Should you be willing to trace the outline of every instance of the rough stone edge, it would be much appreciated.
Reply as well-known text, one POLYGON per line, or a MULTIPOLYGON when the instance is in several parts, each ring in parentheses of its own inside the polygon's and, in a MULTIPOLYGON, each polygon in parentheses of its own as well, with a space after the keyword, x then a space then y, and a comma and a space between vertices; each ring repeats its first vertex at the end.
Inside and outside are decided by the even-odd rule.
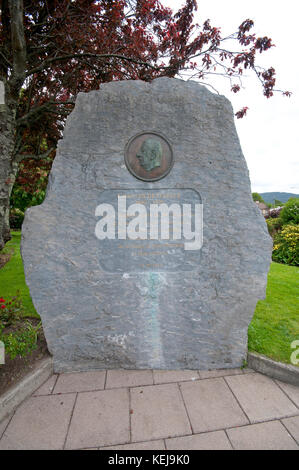
POLYGON ((43 359, 40 364, 36 366, 36 368, 0 397, 0 422, 12 413, 19 404, 20 404, 37 389, 53 374, 53 362, 52 357, 48 357, 50 358, 43 359))
POLYGON ((256 353, 248 352, 247 361, 249 368, 278 380, 294 385, 299 386, 299 367, 294 366, 275 361, 265 356, 256 353))

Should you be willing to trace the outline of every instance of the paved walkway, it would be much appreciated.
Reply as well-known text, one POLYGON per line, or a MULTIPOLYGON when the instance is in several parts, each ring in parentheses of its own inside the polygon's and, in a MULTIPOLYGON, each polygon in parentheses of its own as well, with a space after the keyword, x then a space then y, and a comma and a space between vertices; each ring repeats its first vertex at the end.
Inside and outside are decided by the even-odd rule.
POLYGON ((198 449, 299 449, 299 388, 276 381, 253 371, 235 369, 227 371, 126 371, 110 370, 54 375, 29 398, 19 406, 13 416, 0 423, 0 449, 125 449, 138 450, 145 449, 156 450, 173 449, 177 450, 198 449))

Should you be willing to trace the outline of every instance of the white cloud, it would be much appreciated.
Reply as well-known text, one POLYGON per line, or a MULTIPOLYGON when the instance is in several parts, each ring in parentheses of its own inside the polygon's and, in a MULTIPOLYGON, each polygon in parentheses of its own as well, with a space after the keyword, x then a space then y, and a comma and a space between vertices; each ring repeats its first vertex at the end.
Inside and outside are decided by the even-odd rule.
MULTIPOLYGON (((299 160, 298 156, 299 142, 298 122, 299 114, 299 64, 295 47, 297 43, 298 17, 295 0, 264 2, 260 0, 252 0, 248 3, 237 0, 198 0, 199 7, 195 19, 200 25, 209 17, 213 26, 219 26, 224 34, 233 33, 245 18, 253 19, 255 23, 254 29, 257 34, 271 37, 276 47, 261 55, 260 64, 268 67, 273 65, 277 73, 277 79, 276 88, 293 91, 292 98, 287 98, 279 94, 269 99, 265 98, 262 94, 262 90, 254 76, 249 77, 244 82, 245 89, 235 95, 230 92, 230 86, 224 84, 224 79, 212 80, 219 92, 229 98, 236 112, 245 105, 249 107, 248 116, 240 120, 235 120, 243 152, 249 168, 252 186, 252 190, 260 192, 273 191, 299 192, 299 160)), ((184 3, 179 0, 162 0, 163 4, 172 7, 175 11, 184 3)))

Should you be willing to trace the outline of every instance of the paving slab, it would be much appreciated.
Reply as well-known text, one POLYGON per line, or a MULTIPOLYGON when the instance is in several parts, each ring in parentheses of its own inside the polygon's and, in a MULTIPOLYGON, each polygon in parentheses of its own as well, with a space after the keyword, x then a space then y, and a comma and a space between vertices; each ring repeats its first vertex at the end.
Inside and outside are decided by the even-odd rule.
POLYGON ((281 420, 289 432, 293 437, 296 441, 299 446, 299 416, 295 416, 297 417, 292 417, 281 420))
POLYGON ((112 388, 127 387, 132 387, 146 385, 153 385, 153 374, 151 370, 108 370, 107 372, 106 389, 112 388))
POLYGON ((139 450, 230 449, 232 444, 235 449, 299 449, 299 387, 273 380, 259 373, 253 372, 245 373, 235 369, 229 371, 204 371, 225 375, 221 377, 209 378, 200 377, 197 371, 110 370, 105 377, 105 371, 94 371, 53 375, 17 408, 13 416, 0 422, 0 449, 62 449, 139 450), (108 389, 104 390, 105 382, 108 389))
POLYGON ((0 441, 0 450, 58 450, 63 448, 76 396, 75 394, 68 394, 63 396, 44 396, 32 397, 26 400, 17 409, 12 419, 2 437, 0 441))
POLYGON ((100 450, 165 450, 165 445, 163 440, 155 440, 153 441, 141 442, 137 442, 123 445, 113 446, 108 447, 100 448, 100 450))
POLYGON ((132 441, 145 441, 182 435, 191 434, 191 429, 188 418, 180 392, 177 384, 165 384, 131 389, 131 419, 132 441))
POLYGON ((36 362, 31 371, 20 380, 11 386, 5 393, 0 396, 0 421, 13 413, 17 407, 33 394, 53 373, 53 365, 51 356, 48 356, 36 362))
POLYGON ((166 439, 166 448, 169 450, 231 450, 232 447, 224 431, 214 431, 216 432, 211 432, 176 438, 166 439))
POLYGON ((104 390, 106 373, 105 369, 100 371, 93 371, 73 373, 68 373, 60 374, 56 383, 55 387, 53 391, 54 394, 59 393, 80 392, 85 391, 89 391, 104 390))
POLYGON ((70 426, 66 444, 66 449, 78 449, 105 446, 130 442, 129 415, 129 393, 127 389, 112 389, 103 391, 79 393, 76 403, 70 426))
POLYGON ((177 382, 192 380, 197 380, 199 379, 199 375, 197 371, 191 370, 155 370, 153 371, 154 379, 154 383, 157 384, 177 382))
POLYGON ((33 396, 48 395, 52 394, 55 384, 57 380, 58 375, 57 374, 53 374, 46 382, 33 393, 33 396))
POLYGON ((273 420, 298 414, 298 410, 295 406, 273 380, 258 373, 245 375, 231 376, 225 378, 230 387, 237 398, 241 406, 252 423, 268 420, 273 420))
POLYGON ((292 385, 284 382, 278 381, 276 381, 277 383, 288 396, 294 403, 298 408, 298 415, 299 413, 299 386, 292 385))
POLYGON ((233 368, 235 369, 226 369, 206 370, 200 370, 199 372, 200 378, 205 379, 210 378, 214 378, 226 376, 243 374, 242 370, 238 368, 233 368))
POLYGON ((229 438, 234 448, 238 450, 299 450, 298 446, 290 434, 286 430, 282 424, 278 421, 271 421, 269 422, 255 424, 234 429, 227 430, 229 438))
POLYGON ((195 382, 189 382, 181 383, 180 386, 194 433, 218 430, 218 429, 240 425, 247 424, 248 420, 222 377, 202 380, 195 382))

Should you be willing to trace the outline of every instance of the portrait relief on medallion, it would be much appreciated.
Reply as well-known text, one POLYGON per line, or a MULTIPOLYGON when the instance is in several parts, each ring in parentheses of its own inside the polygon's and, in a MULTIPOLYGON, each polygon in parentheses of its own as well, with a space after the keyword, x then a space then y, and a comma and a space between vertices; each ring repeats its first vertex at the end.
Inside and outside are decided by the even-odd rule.
POLYGON ((173 165, 173 156, 170 144, 165 137, 160 134, 153 132, 145 132, 136 135, 130 139, 125 148, 125 162, 128 169, 135 177, 144 181, 155 181, 167 176, 173 165))

